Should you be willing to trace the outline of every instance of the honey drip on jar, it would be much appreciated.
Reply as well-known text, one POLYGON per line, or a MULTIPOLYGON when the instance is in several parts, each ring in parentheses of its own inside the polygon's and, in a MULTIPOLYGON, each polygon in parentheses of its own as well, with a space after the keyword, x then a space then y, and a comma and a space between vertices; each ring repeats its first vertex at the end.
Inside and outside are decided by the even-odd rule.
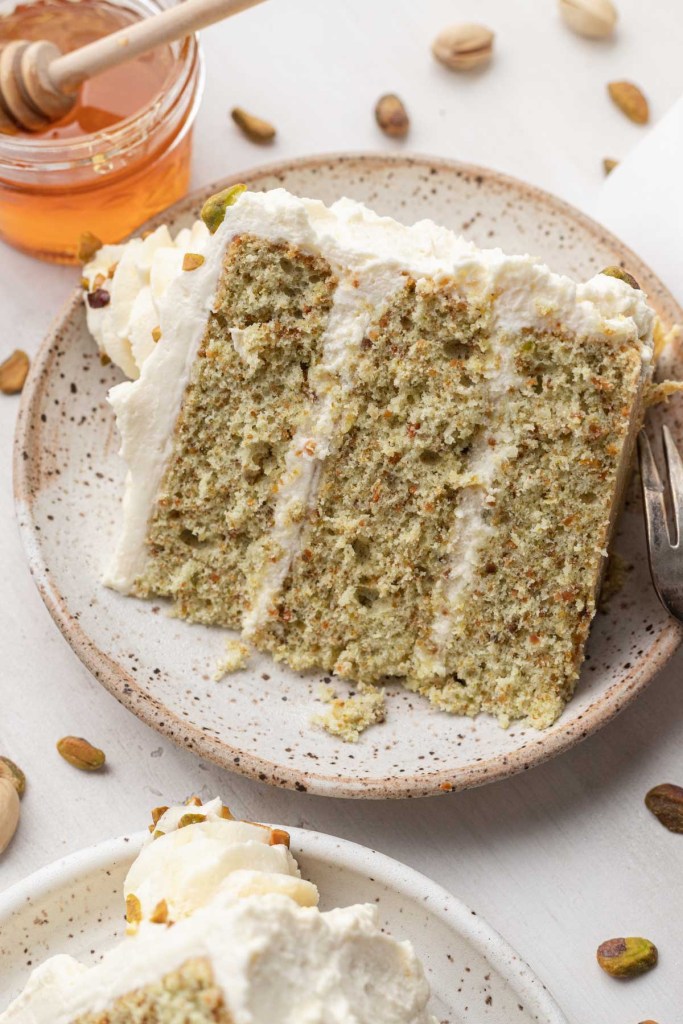
MULTIPOLYGON (((156 149, 151 141, 142 153, 139 146, 125 166, 98 153, 97 133, 109 133, 161 98, 177 73, 178 58, 169 44, 107 70, 82 84, 76 105, 64 118, 39 132, 0 134, 0 235, 12 244, 34 254, 61 262, 73 262, 81 233, 90 230, 104 241, 117 241, 186 192, 189 177, 190 131, 183 132, 180 144, 171 132, 156 149), (66 147, 91 138, 93 143, 85 156, 81 150, 74 164, 91 162, 85 173, 75 166, 72 181, 51 173, 49 167, 13 181, 12 169, 5 164, 3 140, 30 145, 36 141, 66 147)), ((36 0, 3 14, 0 4, 0 46, 13 39, 50 40, 65 53, 131 24, 155 10, 141 10, 138 3, 128 7, 103 0, 36 0)))

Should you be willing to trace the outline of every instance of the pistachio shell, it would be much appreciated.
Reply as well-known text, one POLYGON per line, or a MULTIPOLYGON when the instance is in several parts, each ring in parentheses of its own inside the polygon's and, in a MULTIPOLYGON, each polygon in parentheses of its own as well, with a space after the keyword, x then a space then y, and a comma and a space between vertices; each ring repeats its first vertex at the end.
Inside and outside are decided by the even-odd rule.
POLYGON ((466 23, 449 26, 437 36, 432 45, 432 52, 436 59, 452 70, 465 71, 484 66, 490 61, 493 51, 494 33, 483 25, 466 23))
POLYGON ((10 759, 4 756, 0 756, 0 779, 6 779, 11 782, 20 797, 24 794, 26 787, 26 780, 24 772, 10 759))
POLYGON ((567 26, 580 35, 590 38, 604 38, 610 36, 614 31, 618 17, 617 11, 611 0, 558 0, 560 13, 567 26))
POLYGON ((20 799, 16 788, 13 782, 6 778, 0 778, 0 855, 8 847, 16 831, 19 822, 20 810, 20 799))
POLYGON ((622 937, 604 941, 597 949, 597 959, 600 966, 604 971, 614 977, 624 978, 635 976, 648 971, 656 965, 658 958, 658 952, 656 946, 648 940, 640 937, 622 937))
POLYGON ((241 194, 246 191, 247 186, 243 184, 237 184, 209 197, 204 204, 201 211, 201 217, 212 235, 223 222, 227 208, 235 203, 241 194))

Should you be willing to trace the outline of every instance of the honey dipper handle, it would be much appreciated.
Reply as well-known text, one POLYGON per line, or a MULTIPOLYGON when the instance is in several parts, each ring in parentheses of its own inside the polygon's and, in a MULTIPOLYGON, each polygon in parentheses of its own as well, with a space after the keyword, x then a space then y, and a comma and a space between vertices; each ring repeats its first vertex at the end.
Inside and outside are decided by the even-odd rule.
POLYGON ((85 80, 109 68, 125 62, 164 43, 173 41, 262 2, 264 0, 185 0, 177 5, 163 12, 135 23, 54 60, 49 67, 49 76, 55 89, 60 92, 73 92, 85 80))

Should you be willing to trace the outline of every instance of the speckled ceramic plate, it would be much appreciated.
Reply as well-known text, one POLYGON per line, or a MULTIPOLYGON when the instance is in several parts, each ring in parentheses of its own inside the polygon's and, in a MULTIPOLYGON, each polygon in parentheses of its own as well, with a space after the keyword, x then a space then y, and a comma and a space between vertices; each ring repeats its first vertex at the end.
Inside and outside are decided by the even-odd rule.
MULTIPOLYGON (((24 392, 17 430, 15 474, 17 513, 31 568, 46 604, 73 649, 95 676, 139 717, 183 745, 228 768, 279 785, 335 796, 394 797, 433 794, 488 782, 532 766, 565 750, 607 722, 645 687, 681 641, 681 629, 662 611, 649 580, 639 499, 632 496, 622 517, 616 548, 632 566, 623 589, 593 624, 588 658, 574 699, 556 724, 542 734, 517 723, 505 732, 487 716, 473 720, 450 717, 399 687, 389 690, 387 722, 366 732, 356 745, 347 745, 309 725, 310 717, 319 709, 319 675, 300 676, 263 658, 218 684, 212 679, 226 634, 168 618, 163 606, 122 597, 100 585, 100 571, 117 529, 124 471, 117 454, 117 435, 105 393, 119 378, 114 368, 102 368, 87 331, 80 297, 75 294, 41 347, 24 392)), ((485 246, 498 245, 511 252, 530 252, 577 279, 586 279, 605 266, 623 262, 639 280, 666 324, 683 320, 683 314, 661 284, 636 257, 594 223, 555 198, 497 173, 435 159, 376 156, 329 156, 301 160, 240 175, 253 190, 279 186, 330 202, 344 193, 407 222, 428 216, 485 246)), ((185 200, 167 214, 175 228, 191 223, 207 193, 235 181, 228 179, 185 200)), ((664 413, 679 442, 683 440, 681 421, 674 402, 664 413)))
MULTIPOLYGON (((430 1008, 442 1024, 568 1024, 546 989, 501 937, 470 909, 425 876, 388 857, 340 838, 292 828, 292 848, 304 876, 319 885, 322 909, 362 902, 378 903, 382 924, 397 938, 410 938, 425 966, 434 996, 430 1008)), ((121 883, 146 833, 139 833, 97 845, 72 855, 30 876, 0 897, 0 1012, 22 987, 31 968, 51 954, 68 953, 86 962, 95 962, 123 934, 121 883)))

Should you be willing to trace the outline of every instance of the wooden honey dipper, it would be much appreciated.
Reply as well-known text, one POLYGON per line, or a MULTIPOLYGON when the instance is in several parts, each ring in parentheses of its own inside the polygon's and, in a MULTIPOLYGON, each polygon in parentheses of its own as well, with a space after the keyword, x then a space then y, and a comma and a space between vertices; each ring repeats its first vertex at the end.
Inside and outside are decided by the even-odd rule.
POLYGON ((76 103, 78 90, 83 82, 107 69, 125 62, 160 45, 181 38, 259 3, 264 0, 186 0, 176 6, 116 31, 63 56, 57 45, 45 40, 31 42, 20 40, 9 42, 0 51, 0 131, 39 131, 65 116, 76 103))

